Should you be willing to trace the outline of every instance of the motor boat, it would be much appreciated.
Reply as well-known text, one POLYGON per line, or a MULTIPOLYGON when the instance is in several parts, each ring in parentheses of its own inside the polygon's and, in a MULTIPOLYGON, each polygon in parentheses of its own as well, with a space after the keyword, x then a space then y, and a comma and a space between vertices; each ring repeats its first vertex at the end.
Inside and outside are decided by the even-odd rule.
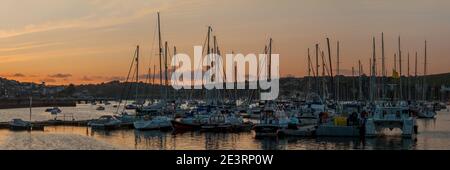
POLYGON ((130 110, 138 109, 138 106, 133 104, 128 104, 130 105, 126 105, 125 108, 125 109, 130 110))
POLYGON ((165 116, 144 116, 144 118, 141 118, 141 119, 134 122, 133 124, 136 130, 159 130, 172 129, 172 125, 171 120, 169 117, 165 116))
POLYGON ((226 111, 228 110, 220 110, 222 111, 218 111, 215 113, 210 115, 207 122, 201 126, 201 130, 205 131, 226 132, 233 132, 250 131, 253 125, 251 122, 244 122, 242 116, 239 115, 234 113, 228 112, 226 111))
POLYGON ((31 130, 32 124, 29 122, 25 121, 21 119, 13 119, 13 120, 9 122, 10 131, 11 130, 31 130))
POLYGON ((101 111, 105 110, 105 107, 101 106, 98 106, 96 109, 96 110, 101 111))
POLYGON ((98 129, 111 130, 119 128, 121 125, 121 121, 116 118, 113 116, 107 115, 103 115, 105 116, 101 116, 99 119, 88 122, 88 126, 94 129, 98 129))
POLYGON ((265 109, 262 113, 260 120, 260 122, 253 127, 254 132, 255 130, 256 136, 275 136, 277 135, 279 130, 283 129, 288 127, 290 121, 285 112, 281 110, 276 110, 272 109, 268 108, 270 109, 265 109))
POLYGON ((62 110, 57 107, 52 107, 54 108, 48 108, 44 111, 46 112, 50 112, 53 116, 54 115, 58 114, 62 112, 62 110))

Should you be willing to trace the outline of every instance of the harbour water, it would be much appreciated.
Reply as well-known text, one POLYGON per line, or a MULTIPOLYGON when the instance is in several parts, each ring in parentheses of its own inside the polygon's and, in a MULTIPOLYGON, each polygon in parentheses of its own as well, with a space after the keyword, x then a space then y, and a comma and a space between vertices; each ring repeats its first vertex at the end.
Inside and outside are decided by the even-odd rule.
MULTIPOLYGON (((142 132, 136 130, 94 131, 89 128, 83 127, 73 127, 65 126, 45 127, 45 131, 21 132, 13 132, 6 129, 0 131, 0 149, 32 149, 47 150, 62 149, 75 150, 79 149, 98 150, 105 149, 136 150, 337 150, 380 150, 394 150, 401 149, 405 150, 450 149, 450 112, 447 110, 439 112, 436 119, 419 119, 417 122, 419 126, 419 133, 416 140, 402 138, 399 131, 386 131, 384 136, 374 138, 370 138, 363 141, 357 138, 300 138, 296 137, 280 138, 255 138, 254 132, 238 133, 222 133, 188 132, 175 134, 171 132, 149 131, 142 132)), ((76 120, 97 118, 102 115, 111 114, 117 109, 107 105, 105 111, 96 111, 97 106, 89 105, 78 105, 77 107, 71 108, 60 108, 68 115, 73 115, 76 120)), ((29 119, 29 109, 4 109, 0 111, 0 121, 5 122, 15 118, 29 119)), ((44 120, 53 119, 54 117, 48 113, 44 112, 45 108, 33 108, 32 120, 44 120)), ((72 119, 72 117, 66 117, 66 119, 72 119)))

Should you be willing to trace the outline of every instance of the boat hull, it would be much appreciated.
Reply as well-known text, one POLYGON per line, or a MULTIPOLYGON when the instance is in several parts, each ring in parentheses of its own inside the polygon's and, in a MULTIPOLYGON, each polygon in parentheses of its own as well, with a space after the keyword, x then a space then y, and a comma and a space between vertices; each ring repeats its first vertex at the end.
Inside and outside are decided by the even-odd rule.
POLYGON ((120 128, 120 124, 92 124, 90 125, 89 125, 92 129, 103 130, 115 130, 120 128))
POLYGON ((256 136, 277 136, 278 132, 281 128, 277 126, 269 125, 257 125, 253 127, 253 129, 255 132, 256 136))
POLYGON ((32 126, 23 126, 13 125, 9 125, 9 129, 13 131, 25 131, 33 129, 30 127, 32 126))
POLYGON ((199 130, 203 127, 202 126, 201 124, 190 124, 181 122, 174 120, 170 122, 173 124, 172 125, 175 130, 181 130, 185 131, 190 130, 199 130))
POLYGON ((138 122, 134 122, 134 128, 137 130, 143 131, 150 130, 168 130, 172 129, 172 125, 170 121, 166 122, 161 122, 143 121, 136 121, 138 122))
POLYGON ((307 137, 314 136, 315 134, 315 130, 316 130, 315 126, 307 126, 305 127, 301 127, 297 129, 282 129, 278 131, 278 136, 294 136, 307 137))

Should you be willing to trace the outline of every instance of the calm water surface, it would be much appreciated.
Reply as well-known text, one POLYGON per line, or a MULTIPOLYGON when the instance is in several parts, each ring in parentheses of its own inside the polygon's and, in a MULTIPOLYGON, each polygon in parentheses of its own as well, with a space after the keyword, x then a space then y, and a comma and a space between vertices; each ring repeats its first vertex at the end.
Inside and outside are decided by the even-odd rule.
MULTIPOLYGON (((239 133, 218 133, 188 132, 179 134, 175 134, 171 132, 150 131, 144 132, 132 130, 104 131, 94 131, 85 127, 46 127, 44 132, 12 132, 8 130, 0 130, 0 149, 111 149, 167 150, 185 150, 189 149, 198 150, 214 150, 218 149, 233 150, 263 149, 268 150, 341 150, 364 149, 368 150, 379 149, 417 149, 421 150, 428 149, 450 149, 450 112, 447 111, 439 112, 437 118, 426 120, 422 119, 418 120, 419 129, 419 133, 416 140, 400 138, 400 131, 386 131, 384 136, 363 141, 353 138, 268 138, 256 139, 253 132, 239 133)), ((95 111, 96 106, 86 105, 80 105, 75 108, 62 108, 64 113, 73 113, 76 119, 87 119, 96 118, 101 115, 110 114, 116 109, 111 106, 107 106, 105 111, 95 111)), ((0 111, 0 121, 8 121, 13 118, 19 117, 28 120, 29 118, 29 113, 28 109, 6 109, 0 111)), ((50 114, 44 112, 45 108, 33 108, 33 120, 47 120, 53 118, 50 114)))

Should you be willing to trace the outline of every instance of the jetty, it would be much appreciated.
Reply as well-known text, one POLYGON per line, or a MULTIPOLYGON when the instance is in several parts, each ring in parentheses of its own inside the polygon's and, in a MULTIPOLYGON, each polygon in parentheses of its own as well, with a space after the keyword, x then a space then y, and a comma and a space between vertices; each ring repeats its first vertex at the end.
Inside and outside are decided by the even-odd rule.
MULTIPOLYGON (((88 122, 92 120, 48 120, 46 121, 37 121, 31 122, 32 126, 35 127, 55 126, 81 126, 81 127, 85 126, 87 127, 88 122)), ((0 129, 9 129, 10 127, 9 122, 0 122, 0 129)))

